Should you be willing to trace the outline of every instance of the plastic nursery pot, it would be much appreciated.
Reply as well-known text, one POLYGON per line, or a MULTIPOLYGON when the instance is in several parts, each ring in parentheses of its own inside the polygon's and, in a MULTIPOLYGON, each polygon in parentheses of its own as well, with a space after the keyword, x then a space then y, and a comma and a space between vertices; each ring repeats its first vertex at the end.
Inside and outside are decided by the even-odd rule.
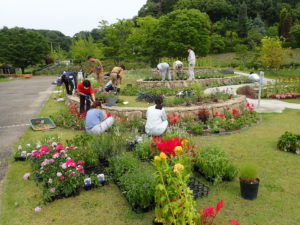
POLYGON ((105 100, 107 106, 112 106, 116 105, 117 99, 116 97, 107 97, 105 100))
POLYGON ((26 159, 26 157, 18 156, 16 156, 15 159, 15 161, 25 161, 26 159))
POLYGON ((248 182, 240 178, 240 187, 241 195, 244 199, 251 200, 255 200, 257 197, 259 185, 260 180, 257 177, 256 182, 248 182))

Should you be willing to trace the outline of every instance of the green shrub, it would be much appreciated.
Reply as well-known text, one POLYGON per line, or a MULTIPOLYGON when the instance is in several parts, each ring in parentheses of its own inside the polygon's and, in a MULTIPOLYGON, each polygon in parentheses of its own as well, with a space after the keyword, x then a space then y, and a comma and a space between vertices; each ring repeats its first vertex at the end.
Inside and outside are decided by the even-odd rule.
POLYGON ((194 134, 197 135, 202 135, 203 133, 203 129, 204 127, 202 122, 200 122, 202 121, 198 122, 193 125, 192 126, 191 128, 194 134))
POLYGON ((140 162, 140 166, 126 173, 120 177, 120 187, 122 191, 129 203, 134 209, 139 210, 145 209, 149 207, 154 203, 154 199, 155 187, 153 180, 152 182, 152 177, 155 170, 151 167, 147 167, 144 169, 140 169, 145 167, 140 162))
POLYGON ((243 164, 240 168, 239 175, 240 173, 240 177, 242 180, 251 181, 252 181, 256 179, 258 175, 258 170, 257 166, 253 164, 247 163, 248 164, 243 164))
POLYGON ((151 148, 152 139, 150 138, 146 139, 144 139, 142 144, 137 144, 134 153, 134 155, 138 158, 142 160, 151 160, 155 157, 154 156, 158 154, 159 153, 155 150, 151 148))
POLYGON ((286 131, 279 139, 277 145, 278 149, 284 151, 289 151, 294 152, 298 154, 300 154, 300 136, 299 134, 295 134, 286 131))
POLYGON ((221 182, 223 179, 230 180, 234 179, 237 175, 237 170, 232 164, 228 156, 224 150, 219 147, 215 146, 209 146, 211 147, 206 147, 201 149, 196 152, 196 156, 195 169, 205 176, 206 179, 211 180, 215 183, 214 184, 221 182))
POLYGON ((132 154, 128 153, 125 153, 111 158, 110 163, 110 169, 112 170, 114 179, 118 181, 125 173, 132 171, 136 171, 136 168, 138 168, 141 162, 138 159, 134 158, 132 154))

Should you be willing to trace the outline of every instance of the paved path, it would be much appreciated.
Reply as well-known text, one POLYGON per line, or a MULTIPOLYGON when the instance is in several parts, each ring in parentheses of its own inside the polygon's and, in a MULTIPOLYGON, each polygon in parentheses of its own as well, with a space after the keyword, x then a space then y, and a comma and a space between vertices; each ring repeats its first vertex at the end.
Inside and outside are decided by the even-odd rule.
MULTIPOLYGON (((247 98, 248 103, 254 104, 255 111, 262 113, 269 113, 273 112, 278 113, 282 113, 285 108, 296 109, 300 109, 300 104, 290 103, 284 102, 279 100, 271 99, 264 99, 260 101, 260 105, 258 108, 258 100, 256 99, 251 99, 247 98)), ((234 85, 218 87, 209 88, 204 91, 204 93, 209 94, 215 91, 224 91, 236 94, 237 89, 241 87, 247 85, 252 85, 250 86, 258 85, 255 83, 251 83, 253 84, 246 84, 234 85)), ((244 76, 248 76, 249 74, 250 73, 240 72, 238 71, 233 73, 244 76)), ((272 84, 273 80, 269 78, 264 78, 264 85, 271 82, 272 84)))
POLYGON ((6 82, 0 82, 0 131, 0 181, 2 180, 5 173, 5 169, 7 165, 7 159, 12 150, 12 144, 17 141, 28 127, 30 119, 36 117, 39 113, 44 103, 48 98, 52 91, 53 86, 50 84, 56 77, 45 76, 41 77, 35 77, 28 79, 22 79, 6 82))

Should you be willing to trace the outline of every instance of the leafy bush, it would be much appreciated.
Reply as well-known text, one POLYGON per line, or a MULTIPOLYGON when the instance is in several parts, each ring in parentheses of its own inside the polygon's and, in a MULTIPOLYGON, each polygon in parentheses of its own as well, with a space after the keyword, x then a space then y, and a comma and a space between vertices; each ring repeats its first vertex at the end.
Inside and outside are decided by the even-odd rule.
POLYGON ((247 163, 248 164, 243 164, 240 168, 239 174, 241 179, 246 181, 249 182, 256 180, 256 179, 258 175, 258 170, 257 166, 253 164, 247 163))
POLYGON ((237 175, 237 170, 232 164, 228 156, 224 150, 219 147, 215 146, 209 146, 211 147, 206 147, 201 149, 196 152, 195 163, 195 169, 205 176, 206 179, 211 180, 215 183, 214 184, 221 182, 223 180, 233 180, 237 175))
POLYGON ((197 135, 202 135, 203 133, 203 129, 204 127, 202 122, 200 122, 202 121, 198 122, 193 125, 192 125, 191 129, 194 134, 197 135))
POLYGON ((279 139, 277 145, 278 149, 282 150, 283 151, 289 151, 294 152, 298 154, 300 154, 300 136, 299 134, 295 134, 286 131, 279 139))
POLYGON ((120 136, 118 136, 113 133, 104 133, 100 135, 95 137, 92 141, 90 147, 91 145, 91 150, 97 155, 100 160, 108 160, 114 156, 115 156, 123 152, 125 152, 125 139, 120 136))
POLYGON ((135 210, 141 210, 146 209, 150 207, 154 204, 154 199, 155 187, 152 177, 155 170, 151 167, 147 167, 143 170, 139 169, 144 165, 140 165, 140 167, 134 169, 126 173, 119 179, 120 183, 120 187, 129 203, 135 210))
POLYGON ((110 163, 110 169, 112 170, 114 179, 118 181, 125 173, 132 171, 136 171, 136 168, 139 168, 140 162, 138 159, 134 158, 132 154, 128 153, 125 153, 111 158, 110 163))
POLYGON ((134 153, 134 155, 138 158, 142 160, 152 160, 153 158, 157 153, 157 151, 156 151, 151 147, 152 139, 148 138, 149 139, 144 139, 142 144, 137 144, 134 153))

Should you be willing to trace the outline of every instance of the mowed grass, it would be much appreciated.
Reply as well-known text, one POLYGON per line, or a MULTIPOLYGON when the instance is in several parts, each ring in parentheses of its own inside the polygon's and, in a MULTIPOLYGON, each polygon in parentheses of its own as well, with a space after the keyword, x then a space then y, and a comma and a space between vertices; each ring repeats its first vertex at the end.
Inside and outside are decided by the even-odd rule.
POLYGON ((258 199, 253 201, 245 200, 240 197, 239 187, 239 183, 238 179, 232 182, 226 182, 213 187, 208 197, 197 201, 199 206, 215 205, 218 200, 223 199, 225 202, 225 208, 220 215, 226 221, 233 219, 238 219, 244 225, 273 225, 300 224, 300 216, 299 212, 300 206, 300 184, 299 155, 280 151, 276 147, 278 138, 286 131, 300 133, 300 110, 287 110, 282 114, 264 114, 262 123, 243 132, 228 136, 219 136, 197 137, 193 138, 198 146, 219 145, 223 147, 230 155, 234 164, 238 166, 242 163, 249 162, 255 163, 259 168, 260 187, 259 188, 258 199))

